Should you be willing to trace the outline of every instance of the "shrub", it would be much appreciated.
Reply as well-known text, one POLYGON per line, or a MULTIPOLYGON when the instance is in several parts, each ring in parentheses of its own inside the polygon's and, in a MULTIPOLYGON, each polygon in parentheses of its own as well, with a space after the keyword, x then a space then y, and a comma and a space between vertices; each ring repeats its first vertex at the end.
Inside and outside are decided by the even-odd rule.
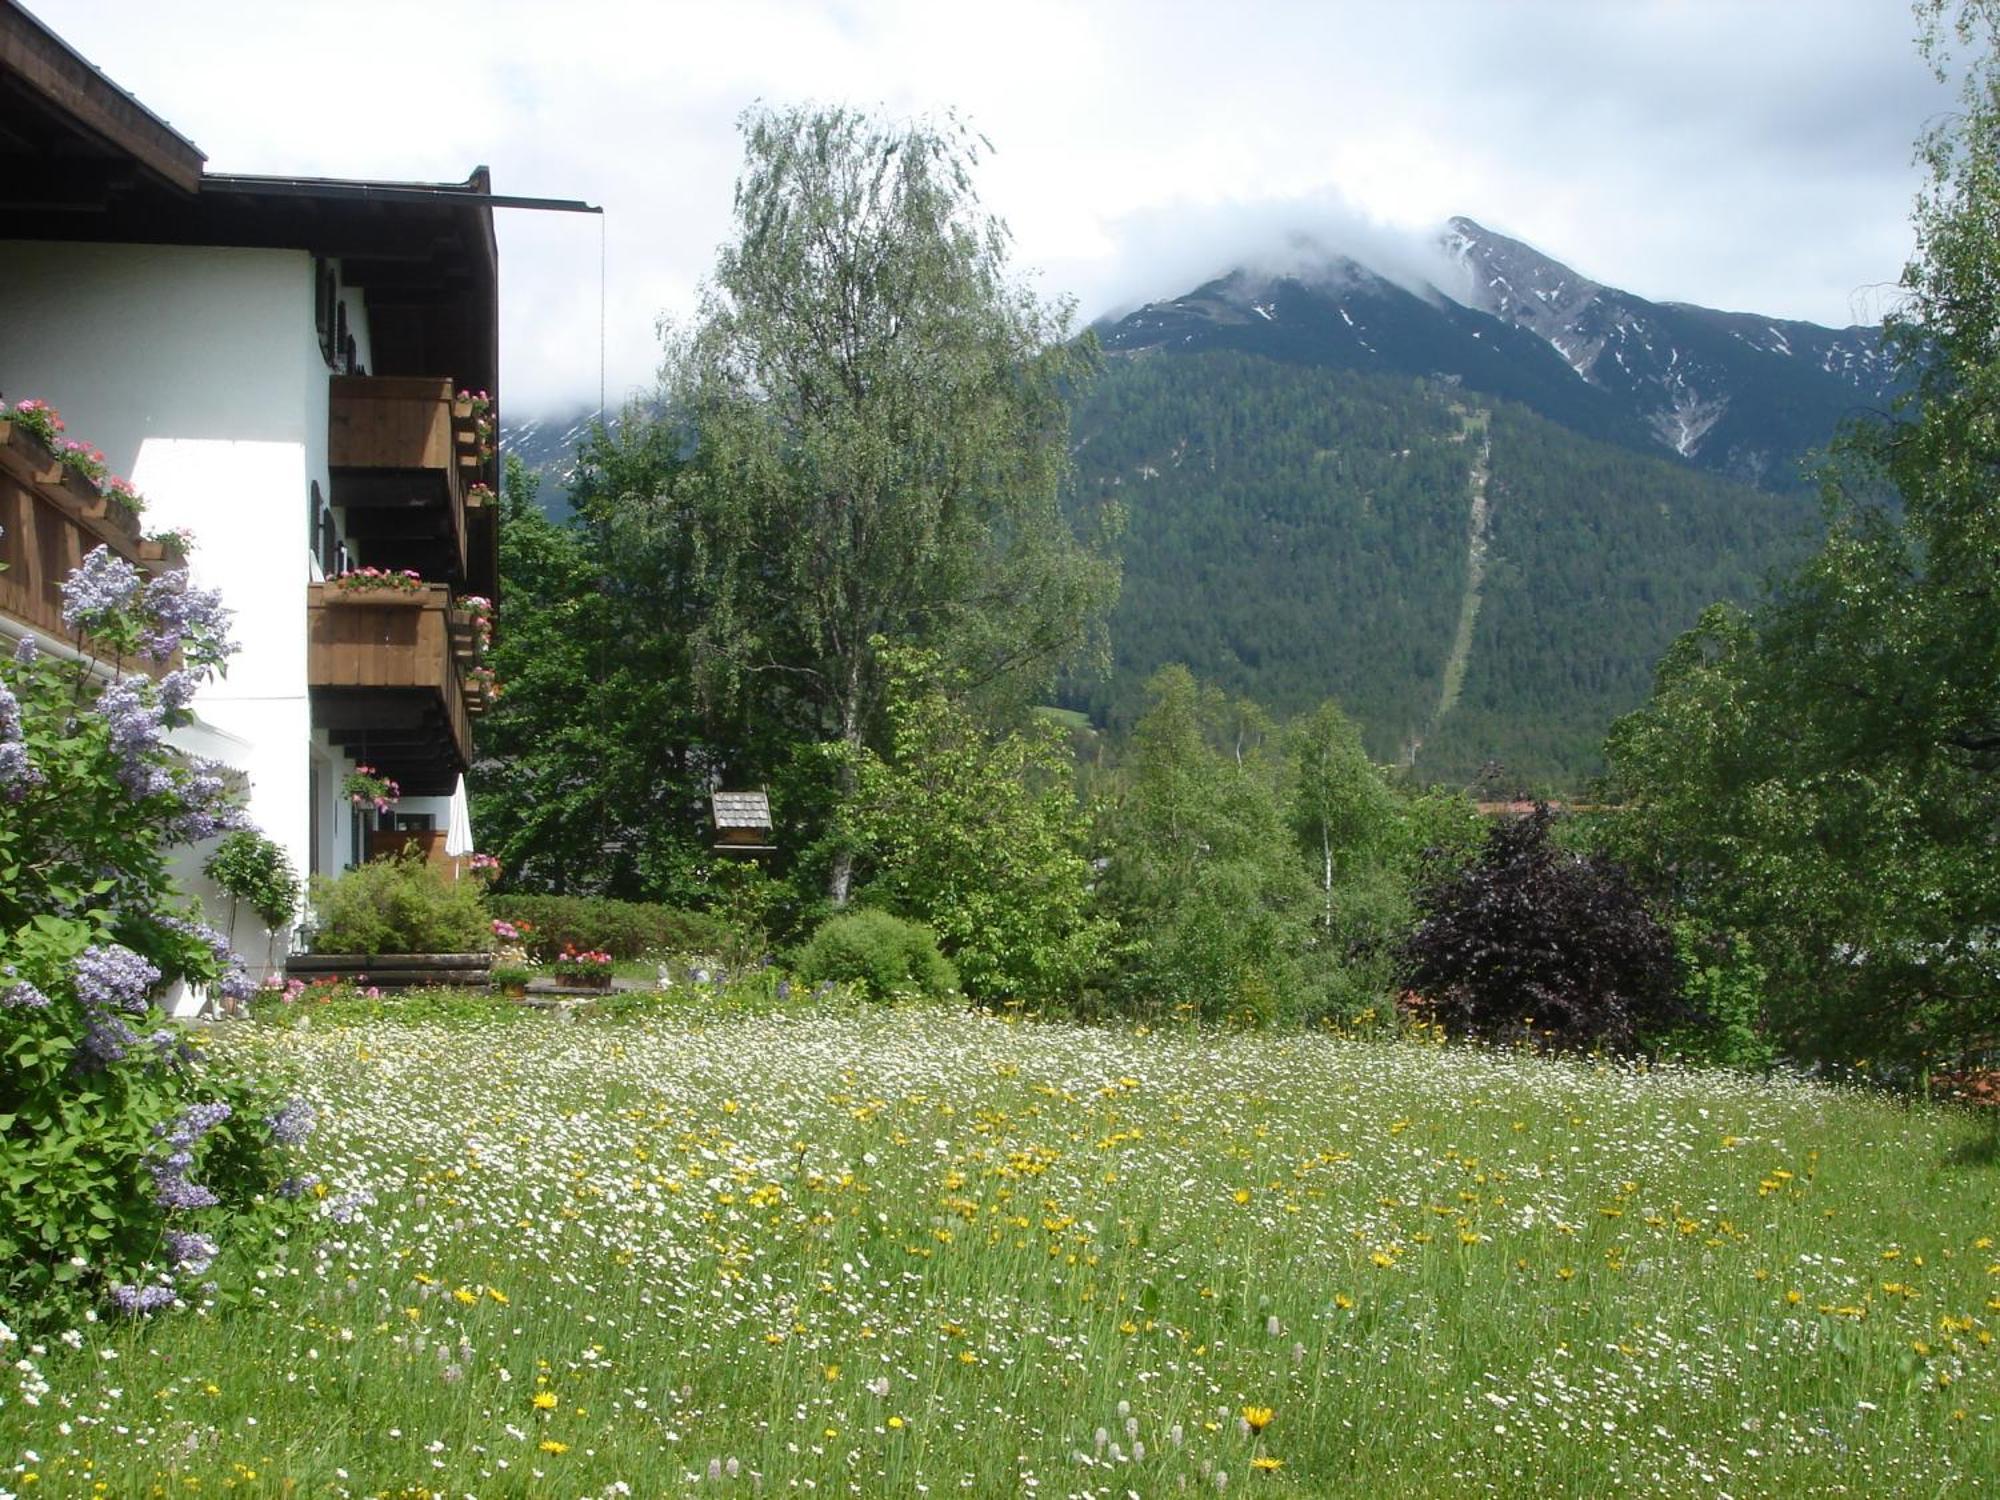
POLYGON ((1314 897, 1283 820, 1279 770, 1262 747, 1266 729, 1259 712, 1198 683, 1184 667, 1169 666, 1148 683, 1151 706, 1133 730, 1133 753, 1125 787, 1105 810, 1100 831, 1107 861, 1098 882, 1099 896, 1122 927, 1111 998, 1127 1012, 1216 1021, 1269 1021, 1309 1014, 1313 1008, 1305 962, 1313 933, 1314 897))
POLYGON ((1674 941, 1682 973, 1683 992, 1694 1014, 1689 1023, 1662 1038, 1666 1050, 1698 1064, 1766 1072, 1776 1062, 1776 1048, 1763 1026, 1766 974, 1742 934, 1708 934, 1695 921, 1684 919, 1673 924, 1674 941))
POLYGON ((540 961, 550 961, 566 946, 602 949, 618 959, 635 959, 657 953, 720 952, 728 945, 729 924, 711 915, 659 905, 595 897, 516 894, 490 896, 487 903, 494 916, 531 928, 527 935, 529 951, 540 961))
POLYGON ((911 994, 941 995, 957 989, 958 975, 950 962, 939 952, 935 935, 928 927, 878 911, 860 910, 837 916, 822 924, 799 955, 794 967, 799 977, 809 983, 828 981, 857 985, 876 1001, 911 994))
POLYGON ((247 828, 226 835, 203 866, 204 873, 235 902, 247 902, 268 930, 275 932, 289 925, 297 909, 302 887, 283 849, 273 841, 247 828))
POLYGON ((170 750, 167 734, 191 721, 191 692, 227 655, 218 597, 189 587, 184 572, 147 577, 100 546, 64 584, 64 619, 85 649, 177 666, 157 680, 129 670, 109 683, 81 663, 42 658, 31 640, 0 666, 0 1321, 37 1328, 105 1302, 128 1315, 155 1311, 212 1282, 231 1295, 277 1223, 302 1212, 299 1192, 285 1192, 286 1148, 310 1129, 311 1113, 256 1082, 217 1072, 157 1010, 157 999, 178 979, 247 1000, 253 987, 225 937, 200 922, 197 908, 174 895, 166 874, 166 851, 242 825, 217 767, 170 750))
POLYGON ((1689 1018, 1680 996, 1674 938, 1653 916, 1621 866, 1602 856, 1564 851, 1549 838, 1555 815, 1540 804, 1530 816, 1496 823, 1474 862, 1442 874, 1418 892, 1419 923, 1404 947, 1405 980, 1448 1033, 1499 1041, 1528 1041, 1563 1049, 1632 1050, 1689 1018))
POLYGON ((312 950, 319 953, 362 954, 372 957, 384 953, 449 953, 483 951, 492 946, 491 922, 485 910, 480 882, 450 879, 412 848, 395 857, 373 860, 333 878, 314 878, 312 950))
POLYGON ((859 757, 854 832, 876 869, 865 890, 868 901, 931 924, 960 972, 968 994, 982 1000, 1074 1004, 1103 965, 1112 926, 1095 911, 1090 866, 1082 851, 1087 822, 1077 804, 1069 751, 1062 730, 1043 720, 998 735, 985 729, 962 699, 964 684, 932 652, 885 647, 883 658, 893 683, 889 712, 894 754, 888 762, 864 750, 859 757))

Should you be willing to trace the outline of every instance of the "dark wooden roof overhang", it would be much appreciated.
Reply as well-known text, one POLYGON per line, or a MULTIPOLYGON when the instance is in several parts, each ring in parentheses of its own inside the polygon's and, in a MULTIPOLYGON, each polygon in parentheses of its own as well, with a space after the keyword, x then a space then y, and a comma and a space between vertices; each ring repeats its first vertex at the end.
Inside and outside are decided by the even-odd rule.
POLYGON ((44 206, 87 212, 102 209, 117 196, 135 191, 192 195, 200 185, 205 157, 193 144, 115 83, 14 0, 0 0, 0 184, 0 205, 9 208, 44 206))

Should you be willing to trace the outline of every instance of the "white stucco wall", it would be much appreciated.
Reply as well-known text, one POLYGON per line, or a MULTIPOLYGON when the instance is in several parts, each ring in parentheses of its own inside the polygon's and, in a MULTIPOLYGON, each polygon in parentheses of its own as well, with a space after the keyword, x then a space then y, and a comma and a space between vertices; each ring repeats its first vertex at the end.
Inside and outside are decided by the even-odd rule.
MULTIPOLYGON (((249 815, 262 831, 283 846, 302 875, 347 863, 346 817, 337 782, 353 764, 313 735, 307 689, 305 584, 310 574, 310 486, 330 494, 326 463, 329 377, 314 325, 314 262, 306 251, 0 242, 0 388, 11 401, 40 396, 61 410, 70 437, 102 448, 113 472, 128 476, 146 499, 146 529, 187 527, 196 537, 190 565, 195 583, 222 590, 239 648, 224 677, 201 690, 185 749, 222 758, 247 774, 249 815), (309 768, 316 754, 321 762, 321 845, 310 847, 309 768)), ((267 946, 261 928, 234 934, 246 959, 261 960, 267 946)), ((348 318, 362 350, 367 348, 366 320, 358 294, 348 292, 348 318)), ((198 871, 202 850, 179 862, 184 873, 198 871)), ((212 920, 228 910, 206 893, 212 920)))
MULTIPOLYGON (((223 761, 244 773, 252 822, 284 848, 301 877, 339 872, 354 858, 353 818, 339 784, 355 763, 312 728, 308 693, 305 584, 318 573, 311 547, 310 488, 331 496, 327 462, 330 371, 318 346, 313 258, 302 250, 0 242, 0 389, 11 402, 38 396, 60 409, 70 437, 103 449, 112 472, 130 478, 146 501, 146 529, 187 528, 196 537, 189 568, 196 584, 222 590, 239 648, 224 678, 206 685, 195 701, 198 722, 175 736, 183 749, 223 761)), ((219 927, 228 923, 229 903, 200 876, 206 846, 178 854, 174 870, 219 927)), ((260 975, 273 948, 255 915, 239 912, 231 939, 260 975)), ((339 294, 362 368, 372 370, 372 348, 362 292, 342 285, 339 294)), ((439 828, 448 826, 450 799, 411 799, 406 811, 434 811, 439 828)))

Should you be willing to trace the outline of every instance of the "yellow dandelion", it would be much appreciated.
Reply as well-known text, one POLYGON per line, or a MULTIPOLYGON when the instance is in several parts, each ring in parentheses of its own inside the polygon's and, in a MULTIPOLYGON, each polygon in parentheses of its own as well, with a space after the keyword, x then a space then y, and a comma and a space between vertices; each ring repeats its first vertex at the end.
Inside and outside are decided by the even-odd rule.
POLYGON ((541 1452, 555 1455, 559 1455, 569 1451, 569 1445, 560 1441, 552 1439, 543 1439, 538 1446, 541 1452))
POLYGON ((558 1397, 551 1391, 543 1390, 535 1393, 532 1399, 532 1406, 538 1410, 553 1410, 558 1404, 558 1397))
POLYGON ((1238 1188, 1232 1195, 1234 1202, 1239 1205, 1246 1205, 1251 1201, 1252 1195, 1248 1188, 1238 1188))
POLYGON ((510 1299, 497 1288, 486 1287, 486 1296, 495 1303, 503 1307, 510 1305, 510 1299))
POLYGON ((453 1291, 453 1298, 462 1305, 471 1306, 479 1300, 477 1295, 468 1288, 460 1286, 453 1291))
POLYGON ((1285 1466, 1285 1461, 1280 1458, 1268 1455, 1258 1455, 1250 1460, 1250 1468, 1254 1471, 1264 1473, 1274 1473, 1285 1466))
POLYGON ((1260 1434, 1271 1423, 1275 1414, 1273 1408, 1266 1406, 1246 1405, 1241 1408, 1241 1418, 1253 1434, 1260 1434))
POLYGON ((823 1377, 826 1382, 831 1383, 839 1380, 841 1373, 841 1366, 836 1363, 830 1363, 823 1368, 823 1377))
POLYGON ((901 1430, 905 1425, 904 1419, 899 1416, 892 1416, 887 1419, 886 1425, 892 1430, 901 1430))
POLYGON ((1347 1294, 1343 1292, 1335 1294, 1333 1301, 1337 1308, 1344 1311, 1351 1310, 1355 1307, 1355 1301, 1347 1294))

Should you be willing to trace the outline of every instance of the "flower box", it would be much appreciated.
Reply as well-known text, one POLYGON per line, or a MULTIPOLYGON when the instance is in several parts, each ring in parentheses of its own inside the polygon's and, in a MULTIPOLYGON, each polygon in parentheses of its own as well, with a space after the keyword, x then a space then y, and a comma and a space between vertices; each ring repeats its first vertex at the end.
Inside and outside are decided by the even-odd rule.
POLYGON ((566 988, 605 990, 611 989, 613 974, 612 960, 609 953, 597 950, 580 951, 566 944, 560 955, 549 967, 559 985, 566 988))
POLYGON ((48 465, 35 472, 34 480, 45 487, 62 489, 76 504, 80 514, 93 519, 104 519, 111 501, 87 475, 50 454, 48 465))
POLYGON ((165 569, 174 569, 186 566, 187 557, 184 545, 177 537, 142 537, 139 547, 139 559, 144 564, 165 569))
POLYGON ((97 518, 102 519, 136 539, 140 534, 141 523, 140 514, 114 494, 104 493, 99 498, 100 509, 95 512, 97 518))
POLYGON ((346 590, 329 585, 324 588, 319 601, 327 607, 352 606, 364 607, 421 608, 436 602, 424 593, 411 593, 386 591, 346 590))

